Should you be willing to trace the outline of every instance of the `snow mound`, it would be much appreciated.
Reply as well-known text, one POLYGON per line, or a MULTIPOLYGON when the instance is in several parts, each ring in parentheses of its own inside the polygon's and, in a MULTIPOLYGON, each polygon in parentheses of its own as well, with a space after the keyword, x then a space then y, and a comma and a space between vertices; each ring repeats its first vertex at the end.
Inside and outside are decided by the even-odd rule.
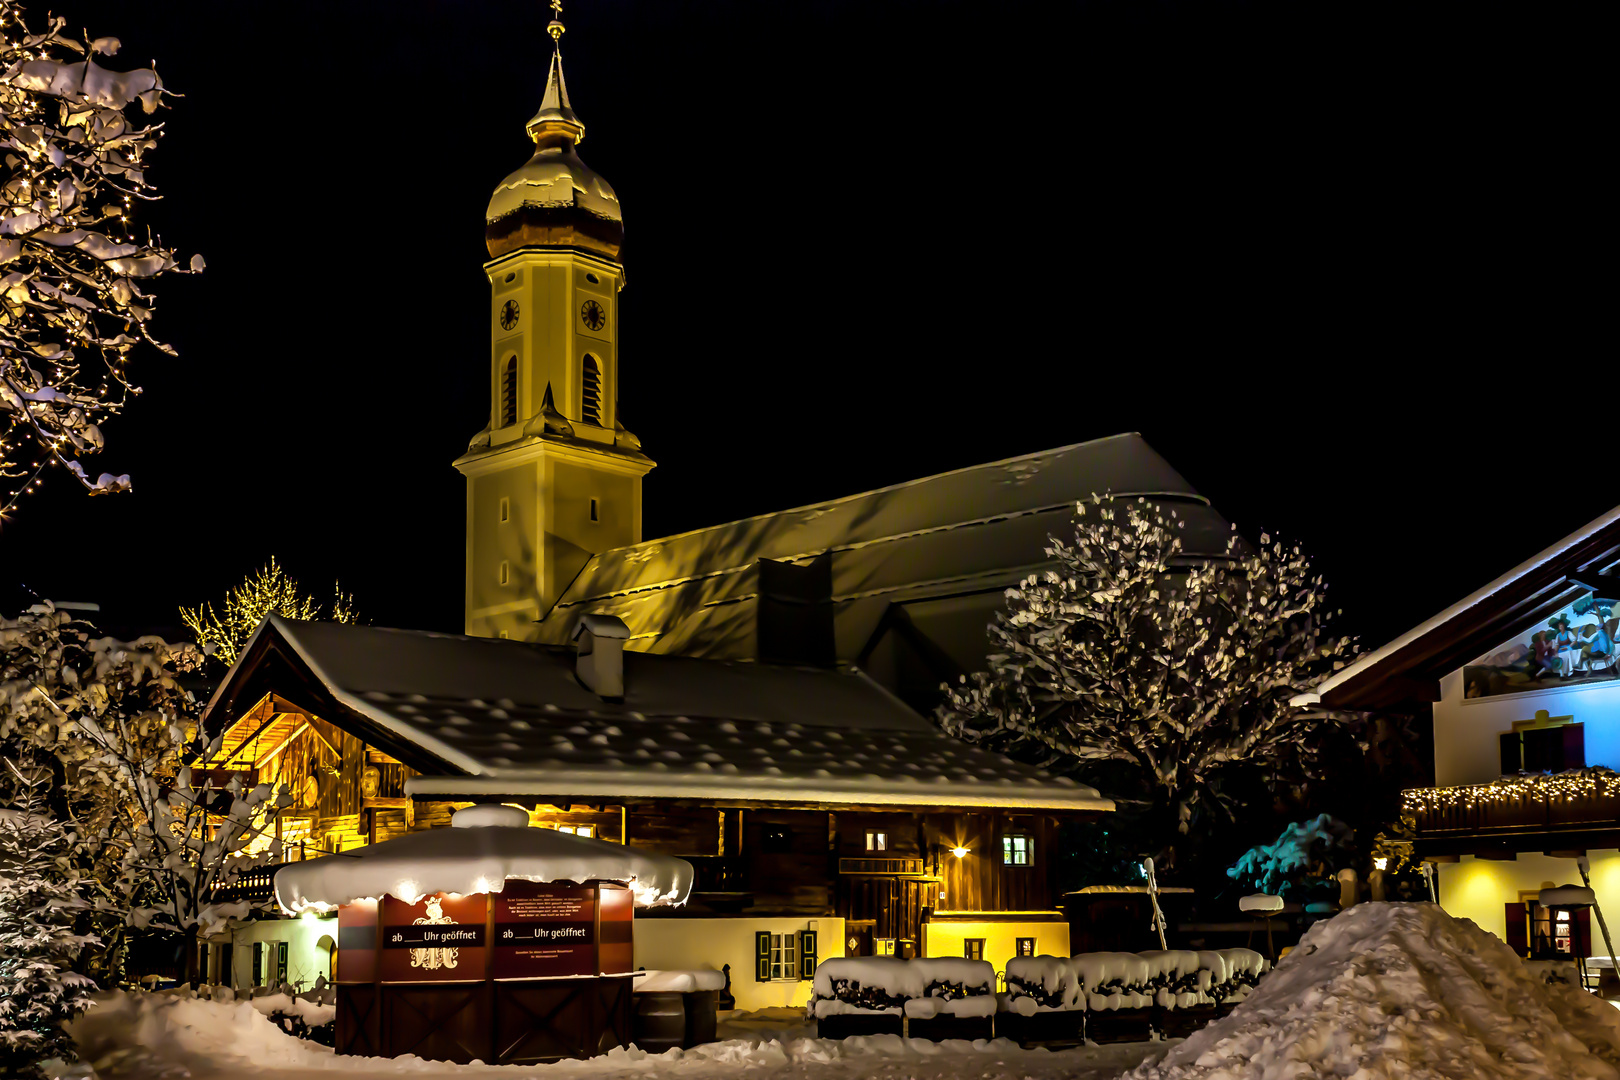
POLYGON ((114 1060, 125 1073, 166 1075, 159 1067, 142 1070, 130 1059, 132 1055, 192 1063, 227 1060, 250 1063, 255 1072, 279 1068, 321 1068, 330 1064, 332 1050, 285 1034, 250 1000, 227 1002, 160 994, 113 992, 96 995, 95 1005, 67 1027, 84 1059, 102 1072, 105 1060, 114 1060))
POLYGON ((1503 942, 1468 920, 1455 919, 1433 904, 1367 903, 1317 924, 1231 1015, 1199 1031, 1154 1065, 1144 1065, 1130 1075, 1137 1080, 1292 1080, 1305 1077, 1400 1078, 1404 1080, 1515 1080, 1552 1077, 1586 1080, 1620 1080, 1620 1012, 1596 997, 1565 987, 1544 985, 1503 942))

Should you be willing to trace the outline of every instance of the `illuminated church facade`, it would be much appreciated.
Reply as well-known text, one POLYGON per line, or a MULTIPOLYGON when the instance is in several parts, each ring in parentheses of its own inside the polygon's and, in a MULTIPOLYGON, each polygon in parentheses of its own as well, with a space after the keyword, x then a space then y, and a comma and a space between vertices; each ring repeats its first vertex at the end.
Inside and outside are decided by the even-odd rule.
MULTIPOLYGON (((466 479, 466 609, 462 635, 268 618, 210 699, 203 724, 223 739, 210 775, 284 787, 294 796, 268 829, 294 859, 340 852, 446 822, 456 808, 480 801, 523 806, 532 824, 684 857, 698 870, 690 904, 673 914, 637 918, 637 967, 730 969, 730 993, 739 1008, 803 1004, 819 957, 847 954, 969 955, 1002 965, 1014 955, 1070 954, 1054 854, 1067 828, 1109 814, 1114 804, 1097 790, 945 735, 929 718, 943 683, 982 666, 988 625, 1009 587, 1046 566, 1048 536, 1068 528, 1075 502, 1101 492, 1149 497, 1178 511, 1188 560, 1223 551, 1229 526, 1139 435, 1113 436, 655 540, 642 539, 641 486, 654 463, 619 421, 623 216, 614 190, 578 157, 582 125, 554 53, 540 110, 526 127, 535 153, 496 188, 486 213, 489 420, 454 464, 466 479)), ((330 932, 309 920, 258 920, 207 943, 206 972, 236 986, 332 977, 330 932)))

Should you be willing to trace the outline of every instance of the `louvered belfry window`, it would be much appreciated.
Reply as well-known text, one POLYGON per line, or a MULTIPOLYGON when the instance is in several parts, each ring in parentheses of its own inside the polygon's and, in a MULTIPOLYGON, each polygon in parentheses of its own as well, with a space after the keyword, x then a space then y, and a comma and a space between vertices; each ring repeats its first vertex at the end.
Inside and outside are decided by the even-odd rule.
POLYGON ((595 357, 587 354, 583 359, 582 388, 582 405, 581 414, 582 420, 601 427, 602 421, 602 403, 601 373, 595 357))
POLYGON ((502 372, 500 405, 501 417, 500 426, 507 427, 516 423, 518 390, 517 359, 514 355, 506 361, 502 372))

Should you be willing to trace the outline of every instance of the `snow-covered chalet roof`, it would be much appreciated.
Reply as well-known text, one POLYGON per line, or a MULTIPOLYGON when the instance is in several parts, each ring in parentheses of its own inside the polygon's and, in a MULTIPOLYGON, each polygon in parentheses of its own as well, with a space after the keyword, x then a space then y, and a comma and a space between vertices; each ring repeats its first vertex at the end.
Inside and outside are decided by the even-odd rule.
POLYGON ((1094 789, 949 737, 860 672, 626 652, 624 701, 604 701, 576 680, 573 649, 485 638, 271 618, 261 627, 210 702, 204 720, 212 732, 229 725, 270 692, 357 735, 422 773, 407 783, 411 795, 452 798, 543 797, 549 801, 650 797, 914 806, 1008 807, 1108 811, 1114 805, 1094 789))
POLYGON ((1324 705, 1334 708, 1372 709, 1439 700, 1438 680, 1527 626, 1535 625, 1590 591, 1612 596, 1620 587, 1620 510, 1619 506, 1568 535, 1455 604, 1335 673, 1310 692, 1296 697, 1292 703, 1303 708, 1324 705))
POLYGON ((613 881, 628 885, 641 907, 684 904, 693 884, 694 868, 685 860, 614 843, 529 826, 526 811, 506 806, 473 806, 456 812, 452 826, 408 834, 345 853, 288 864, 277 871, 274 880, 276 899, 285 912, 329 911, 354 901, 391 895, 410 903, 436 893, 472 894, 503 891, 505 881, 613 881))

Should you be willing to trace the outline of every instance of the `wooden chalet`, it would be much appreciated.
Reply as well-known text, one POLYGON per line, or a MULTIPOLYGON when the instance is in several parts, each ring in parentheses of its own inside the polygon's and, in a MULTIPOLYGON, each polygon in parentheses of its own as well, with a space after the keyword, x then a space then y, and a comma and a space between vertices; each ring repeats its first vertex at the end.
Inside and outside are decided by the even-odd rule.
MULTIPOLYGON (((476 802, 509 803, 529 810, 531 822, 686 858, 699 872, 690 904, 670 912, 649 912, 636 936, 637 967, 730 969, 739 1008, 801 1003, 816 955, 970 955, 1001 963, 1020 952, 1068 954, 1068 926, 1057 910, 1050 856, 1060 822, 1094 819, 1113 807, 1093 789, 946 736, 859 670, 778 665, 625 652, 623 623, 609 616, 583 620, 576 644, 563 647, 503 640, 270 618, 256 635, 207 706, 205 725, 225 734, 214 777, 286 785, 295 799, 272 823, 290 858, 344 850, 446 823, 454 809, 476 802)), ((213 973, 241 983, 322 975, 323 923, 289 919, 246 927, 212 949, 213 973)))

